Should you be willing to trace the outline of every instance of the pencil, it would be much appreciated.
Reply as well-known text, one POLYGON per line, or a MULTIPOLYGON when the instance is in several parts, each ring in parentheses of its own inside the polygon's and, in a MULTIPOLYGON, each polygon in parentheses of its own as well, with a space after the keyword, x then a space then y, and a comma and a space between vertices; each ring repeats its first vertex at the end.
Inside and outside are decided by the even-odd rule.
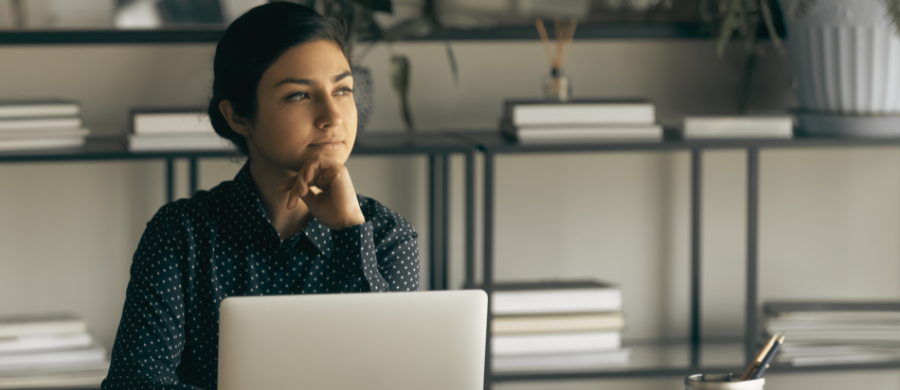
POLYGON ((752 361, 743 374, 740 379, 741 381, 748 380, 753 373, 754 373, 765 358, 779 336, 777 334, 772 336, 772 337, 763 348, 758 356, 752 361))
POLYGON ((785 337, 784 333, 773 345, 770 350, 767 354, 754 373, 750 377, 750 379, 760 379, 774 358, 778 351, 780 346, 783 344, 785 337))

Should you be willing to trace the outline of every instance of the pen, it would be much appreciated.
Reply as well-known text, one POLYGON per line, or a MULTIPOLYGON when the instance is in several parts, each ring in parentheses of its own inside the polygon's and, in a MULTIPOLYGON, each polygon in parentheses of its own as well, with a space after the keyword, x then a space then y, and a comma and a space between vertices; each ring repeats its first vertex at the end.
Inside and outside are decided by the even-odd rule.
POLYGON ((760 365, 755 372, 751 375, 750 379, 760 379, 768 367, 770 362, 773 360, 784 340, 785 336, 783 334, 774 344, 760 365))
POLYGON ((778 337, 777 333, 769 340, 763 348, 760 353, 751 363, 740 378, 741 381, 748 380, 750 377, 756 370, 762 362, 775 342, 778 337))

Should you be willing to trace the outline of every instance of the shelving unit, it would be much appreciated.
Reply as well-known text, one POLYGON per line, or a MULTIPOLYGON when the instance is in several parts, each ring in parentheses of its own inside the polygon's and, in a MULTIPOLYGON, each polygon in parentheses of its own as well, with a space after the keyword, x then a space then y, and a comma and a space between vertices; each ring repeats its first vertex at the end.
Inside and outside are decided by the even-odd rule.
MULTIPOLYGON (((474 149, 456 137, 439 134, 428 134, 389 133, 385 134, 360 134, 350 156, 379 156, 424 155, 428 157, 429 237, 430 248, 429 279, 431 290, 445 290, 449 287, 448 272, 449 194, 449 157, 453 154, 461 154, 465 156, 467 186, 466 190, 467 226, 474 226, 473 216, 474 192, 474 149)), ((167 203, 174 199, 174 162, 178 159, 187 159, 189 163, 190 194, 196 193, 199 175, 198 160, 205 158, 227 158, 235 156, 235 152, 223 151, 168 151, 135 153, 127 151, 127 141, 120 137, 106 138, 89 138, 84 148, 75 149, 0 153, 0 163, 27 163, 48 162, 165 160, 165 166, 167 203)), ((474 237, 469 228, 465 240, 467 259, 474 257, 474 237)))
MULTIPOLYGON (((661 142, 587 143, 571 144, 539 144, 519 145, 495 131, 455 132, 457 136, 469 142, 484 153, 484 217, 483 288, 489 295, 493 292, 494 274, 493 246, 494 242, 494 193, 495 160, 498 155, 513 154, 634 152, 660 152, 689 151, 691 156, 690 214, 691 282, 691 342, 680 345, 646 344, 635 350, 631 364, 624 367, 590 371, 558 372, 493 373, 491 369, 490 312, 489 307, 488 340, 486 348, 485 389, 490 389, 493 382, 512 381, 683 376, 699 372, 701 368, 705 372, 741 372, 755 356, 758 327, 758 227, 759 151, 763 149, 786 148, 861 147, 900 147, 900 138, 823 138, 799 137, 792 139, 683 140, 669 138, 661 142), (747 151, 747 287, 745 307, 745 334, 743 340, 736 341, 730 348, 738 359, 728 366, 710 366, 702 364, 702 356, 710 350, 701 338, 700 276, 701 266, 700 249, 701 183, 702 151, 714 149, 742 149, 747 151), (662 358, 673 354, 682 355, 683 359, 667 360, 662 358), (682 352, 673 352, 672 347, 682 352)), ((900 362, 889 363, 798 367, 782 364, 773 365, 770 372, 794 372, 900 368, 900 362)), ((466 284, 474 284, 474 270, 467 270, 466 284)))

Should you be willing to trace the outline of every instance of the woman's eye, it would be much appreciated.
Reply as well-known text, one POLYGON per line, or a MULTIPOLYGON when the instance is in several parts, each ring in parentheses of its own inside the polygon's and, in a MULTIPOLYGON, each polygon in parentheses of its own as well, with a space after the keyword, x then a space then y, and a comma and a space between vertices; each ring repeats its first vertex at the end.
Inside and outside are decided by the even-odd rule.
POLYGON ((348 87, 344 87, 340 89, 337 92, 338 95, 347 95, 352 93, 352 89, 351 89, 348 87))
POLYGON ((309 98, 309 94, 305 92, 298 92, 288 96, 288 100, 300 100, 307 99, 309 98))

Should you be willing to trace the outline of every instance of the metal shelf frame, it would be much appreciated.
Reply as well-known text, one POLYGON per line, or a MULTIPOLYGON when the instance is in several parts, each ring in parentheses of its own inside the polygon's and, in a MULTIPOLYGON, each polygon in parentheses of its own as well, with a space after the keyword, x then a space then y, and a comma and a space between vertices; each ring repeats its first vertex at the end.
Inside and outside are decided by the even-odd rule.
MULTIPOLYGON (((473 230, 474 224, 474 157, 475 149, 456 137, 433 133, 385 133, 359 135, 350 156, 381 156, 422 155, 428 158, 429 246, 430 250, 428 279, 432 290, 449 290, 449 224, 450 182, 450 155, 461 154, 465 156, 466 183, 466 264, 472 264, 475 251, 473 230)), ((189 192, 192 196, 198 190, 199 174, 199 160, 209 158, 231 158, 239 156, 233 151, 193 151, 131 152, 127 151, 127 141, 120 137, 88 138, 85 147, 76 149, 0 153, 0 163, 29 163, 52 162, 165 160, 165 191, 167 203, 174 201, 174 165, 176 160, 187 159, 189 163, 189 192)))
MULTIPOLYGON (((840 138, 804 137, 801 133, 792 139, 746 139, 684 140, 669 138, 660 142, 627 142, 560 144, 518 144, 494 130, 484 131, 454 132, 457 136, 481 150, 484 156, 483 189, 484 227, 483 265, 483 288, 491 297, 494 281, 494 244, 495 160, 498 155, 511 154, 588 153, 621 152, 663 152, 686 151, 690 153, 690 260, 691 286, 690 290, 691 318, 688 363, 682 367, 662 367, 576 372, 536 373, 494 373, 491 368, 491 314, 489 305, 485 366, 484 389, 489 390, 494 382, 508 381, 557 380, 595 378, 622 378, 684 376, 699 372, 741 372, 756 355, 758 326, 758 261, 759 153, 760 149, 797 148, 900 147, 900 138, 840 138), (704 345, 701 329, 701 221, 702 205, 701 192, 703 151, 716 149, 744 149, 747 154, 747 235, 746 273, 747 285, 745 308, 745 333, 742 343, 744 366, 726 367, 710 367, 700 364, 704 345)), ((772 365, 772 373, 869 369, 900 369, 900 362, 889 363, 803 367, 794 367, 787 365, 772 365)), ((467 269, 467 285, 474 285, 474 270, 467 269)))

